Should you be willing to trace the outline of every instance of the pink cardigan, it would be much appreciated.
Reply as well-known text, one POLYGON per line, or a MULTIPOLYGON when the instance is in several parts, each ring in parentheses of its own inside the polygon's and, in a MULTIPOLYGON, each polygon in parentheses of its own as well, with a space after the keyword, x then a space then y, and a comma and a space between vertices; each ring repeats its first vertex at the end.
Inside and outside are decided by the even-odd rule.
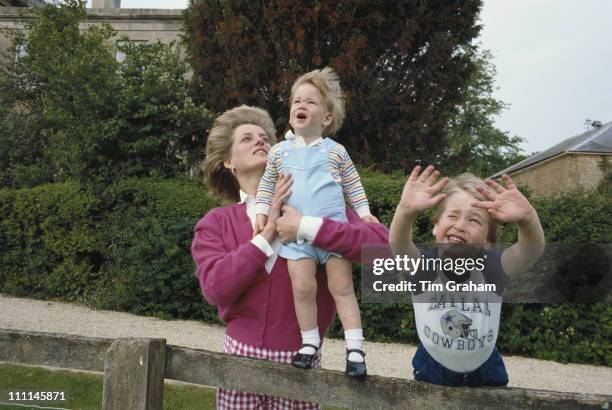
MULTIPOLYGON (((295 312, 290 280, 285 259, 279 257, 269 275, 263 267, 268 257, 250 241, 253 233, 246 211, 246 205, 242 203, 212 210, 197 223, 192 244, 192 255, 197 267, 196 273, 204 296, 209 303, 218 307, 220 316, 227 324, 226 334, 245 344, 281 351, 295 351, 300 347, 301 340, 295 312)), ((325 219, 313 244, 318 247, 335 252, 354 262, 360 263, 361 246, 365 244, 388 244, 388 230, 380 224, 362 222, 353 211, 347 210, 348 224, 325 219)), ((317 294, 318 324, 322 338, 336 314, 333 299, 328 289, 324 269, 320 268, 317 274, 318 289, 317 294)))

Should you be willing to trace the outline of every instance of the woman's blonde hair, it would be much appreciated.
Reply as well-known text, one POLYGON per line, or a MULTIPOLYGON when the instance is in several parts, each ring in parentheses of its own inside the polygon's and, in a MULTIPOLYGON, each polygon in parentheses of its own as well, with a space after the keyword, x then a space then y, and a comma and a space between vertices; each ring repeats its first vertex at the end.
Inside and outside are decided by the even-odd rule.
MULTIPOLYGON (((447 201, 451 194, 458 192, 463 191, 480 201, 487 201, 488 199, 481 193, 476 190, 477 186, 486 191, 495 191, 480 178, 470 173, 464 173, 454 178, 451 178, 445 187, 443 188, 442 193, 447 194, 447 196, 437 207, 434 217, 434 223, 437 223, 446 206, 447 201)), ((489 243, 495 243, 499 232, 500 228, 495 219, 487 212, 488 228, 488 235, 487 239, 489 243)))
POLYGON ((325 107, 332 117, 332 123, 323 130, 323 136, 331 135, 338 131, 341 127, 345 117, 345 99, 341 89, 339 77, 335 70, 330 67, 326 67, 320 70, 314 70, 303 75, 296 80, 292 86, 290 100, 290 105, 292 104, 296 90, 300 86, 304 84, 311 84, 321 93, 325 107))
POLYGON ((225 167, 224 162, 230 159, 231 151, 234 140, 233 136, 235 129, 242 125, 251 124, 261 127, 269 137, 270 143, 274 145, 276 131, 272 120, 268 112, 260 108, 243 105, 226 111, 216 119, 208 137, 205 149, 205 160, 203 166, 205 182, 211 192, 222 199, 233 202, 240 202, 240 188, 237 180, 230 170, 225 167))

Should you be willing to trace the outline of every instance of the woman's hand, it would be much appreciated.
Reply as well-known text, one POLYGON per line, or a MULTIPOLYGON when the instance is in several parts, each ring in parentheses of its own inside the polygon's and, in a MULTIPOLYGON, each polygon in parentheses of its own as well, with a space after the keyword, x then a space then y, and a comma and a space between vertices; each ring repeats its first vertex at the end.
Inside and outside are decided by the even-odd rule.
POLYGON ((415 213, 421 212, 441 202, 447 195, 438 193, 448 182, 448 176, 435 183, 440 174, 432 165, 430 165, 421 173, 422 166, 416 166, 411 173, 403 189, 398 207, 399 210, 415 213))
POLYGON ((284 204, 288 198, 291 194, 290 188, 293 183, 292 175, 288 174, 280 174, 277 182, 274 195, 271 204, 268 215, 268 219, 267 223, 276 223, 276 221, 281 215, 281 210, 284 204))
POLYGON ((516 185, 508 175, 503 174, 502 178, 507 188, 494 181, 489 179, 484 182, 496 192, 479 188, 475 188, 489 200, 487 201, 480 201, 472 203, 472 206, 479 208, 486 209, 494 219, 503 223, 515 223, 519 224, 528 222, 536 215, 535 210, 524 195, 517 189, 516 185))
POLYGON ((297 236, 302 217, 302 214, 295 209, 286 205, 282 207, 283 215, 277 219, 276 224, 276 229, 283 243, 291 242, 297 240, 297 236))
POLYGON ((265 221, 265 225, 260 232, 257 232, 257 225, 260 221, 257 219, 261 215, 257 215, 256 220, 256 232, 260 234, 271 244, 277 234, 276 229, 276 223, 281 214, 281 209, 284 203, 291 194, 290 188, 293 182, 292 178, 290 174, 285 175, 281 174, 277 182, 274 195, 271 204, 267 217, 267 221, 265 221))

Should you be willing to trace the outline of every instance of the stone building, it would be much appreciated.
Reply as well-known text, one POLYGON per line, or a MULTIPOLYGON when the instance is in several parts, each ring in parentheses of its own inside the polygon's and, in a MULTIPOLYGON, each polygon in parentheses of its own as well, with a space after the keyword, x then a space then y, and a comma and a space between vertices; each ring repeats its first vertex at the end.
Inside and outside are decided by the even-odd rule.
MULTIPOLYGON (((122 36, 126 36, 131 42, 151 42, 160 41, 166 43, 173 41, 180 41, 180 36, 182 32, 183 21, 182 16, 183 10, 173 9, 120 9, 120 0, 93 0, 92 8, 87 9, 87 21, 82 24, 83 29, 105 22, 109 22, 117 33, 115 41, 120 42, 122 36)), ((6 51, 10 45, 9 40, 1 29, 19 29, 21 14, 27 14, 28 7, 34 7, 44 5, 44 0, 0 0, 0 65, 7 63, 1 57, 6 51)), ((121 54, 116 57, 121 58, 121 54)))
POLYGON ((492 178, 498 178, 504 173, 509 174, 517 184, 529 187, 534 196, 543 196, 560 194, 566 192, 591 190, 597 187, 604 177, 606 172, 612 171, 612 122, 605 124, 595 121, 592 125, 592 129, 582 134, 569 138, 550 148, 534 155, 492 176, 492 178))

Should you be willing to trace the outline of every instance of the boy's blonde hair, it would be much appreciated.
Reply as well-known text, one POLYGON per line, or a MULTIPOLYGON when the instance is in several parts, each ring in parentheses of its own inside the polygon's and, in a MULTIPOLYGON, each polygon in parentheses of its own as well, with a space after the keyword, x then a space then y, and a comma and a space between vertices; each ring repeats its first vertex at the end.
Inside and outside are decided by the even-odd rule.
POLYGON ((345 100, 340 85, 339 76, 333 68, 326 67, 320 70, 314 70, 299 77, 294 83, 291 89, 290 102, 290 106, 293 102, 294 95, 298 87, 304 84, 311 84, 321 93, 325 107, 332 117, 332 123, 323 130, 323 136, 331 135, 338 131, 342 125, 345 117, 345 100))
POLYGON ((232 172, 224 166, 224 161, 229 160, 234 140, 233 136, 235 129, 242 125, 251 124, 261 127, 269 137, 271 145, 276 142, 275 136, 276 132, 273 122, 268 112, 260 108, 243 105, 226 111, 216 119, 209 134, 205 148, 206 154, 203 166, 205 183, 214 194, 222 199, 234 202, 240 202, 239 184, 232 172))
MULTIPOLYGON (((454 178, 451 178, 447 184, 442 190, 442 193, 447 194, 447 196, 437 207, 434 217, 434 223, 437 223, 446 206, 447 201, 451 194, 458 192, 463 191, 480 201, 487 201, 488 199, 482 194, 476 190, 476 186, 488 191, 495 191, 485 183, 482 179, 470 173, 464 173, 454 178)), ((487 212, 488 228, 488 235, 487 239, 489 243, 495 243, 500 229, 495 219, 487 212)))

